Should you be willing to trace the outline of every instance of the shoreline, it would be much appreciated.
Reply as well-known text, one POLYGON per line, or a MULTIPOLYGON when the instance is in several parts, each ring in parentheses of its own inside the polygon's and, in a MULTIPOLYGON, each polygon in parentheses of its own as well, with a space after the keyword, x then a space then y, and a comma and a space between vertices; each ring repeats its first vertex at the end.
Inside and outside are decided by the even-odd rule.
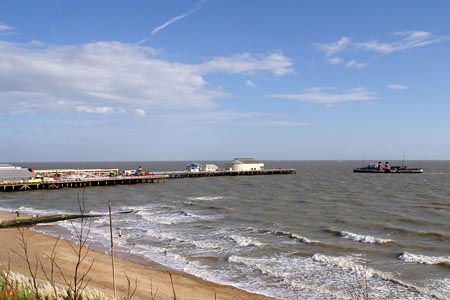
MULTIPOLYGON (((137 289, 133 299, 152 299, 151 295, 157 293, 155 299, 174 299, 174 293, 171 282, 172 277, 176 298, 185 300, 194 299, 244 299, 275 299, 267 296, 252 293, 227 285, 223 285, 205 280, 190 274, 172 269, 152 261, 135 257, 125 257, 115 256, 116 298, 124 297, 127 292, 127 280, 125 273, 129 278, 133 286, 137 281, 137 289)), ((77 258, 72 249, 73 243, 69 241, 59 239, 51 235, 38 232, 25 228, 24 235, 27 241, 30 261, 34 267, 37 262, 37 258, 41 259, 46 270, 50 269, 51 263, 49 257, 56 242, 58 241, 56 248, 56 260, 68 280, 74 275, 74 268, 77 258)), ((89 280, 88 288, 103 292, 112 298, 113 293, 111 257, 103 252, 89 247, 89 252, 81 269, 86 270, 93 261, 93 265, 87 276, 89 280)), ((23 250, 20 246, 20 234, 17 228, 0 229, 0 234, 2 241, 2 247, 0 247, 0 268, 30 276, 25 261, 17 254, 22 254, 23 250)), ((0 220, 8 220, 17 218, 24 219, 31 217, 23 214, 18 217, 12 212, 0 211, 0 220)), ((59 272, 55 273, 57 285, 67 286, 59 272)), ((43 272, 39 267, 37 278, 45 280, 43 272)))

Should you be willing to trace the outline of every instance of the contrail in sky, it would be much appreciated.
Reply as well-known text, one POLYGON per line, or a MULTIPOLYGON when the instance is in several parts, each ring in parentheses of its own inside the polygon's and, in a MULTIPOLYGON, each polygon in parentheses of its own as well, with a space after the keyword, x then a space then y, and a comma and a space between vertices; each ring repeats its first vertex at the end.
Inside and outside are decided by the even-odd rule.
POLYGON ((170 25, 181 20, 197 11, 203 7, 204 5, 208 0, 201 0, 197 2, 196 2, 193 9, 192 9, 186 13, 177 16, 172 18, 163 24, 159 26, 152 30, 151 35, 149 38, 141 40, 136 44, 140 45, 150 40, 151 37, 155 35, 160 31, 164 29, 170 25))

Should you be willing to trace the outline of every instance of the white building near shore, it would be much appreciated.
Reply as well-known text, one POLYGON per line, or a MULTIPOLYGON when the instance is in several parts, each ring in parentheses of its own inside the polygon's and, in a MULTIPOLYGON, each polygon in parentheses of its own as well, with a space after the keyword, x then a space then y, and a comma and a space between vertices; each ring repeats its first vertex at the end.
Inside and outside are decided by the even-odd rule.
POLYGON ((264 163, 261 162, 253 158, 236 158, 229 164, 227 164, 226 169, 232 171, 256 171, 263 170, 264 168, 264 163))

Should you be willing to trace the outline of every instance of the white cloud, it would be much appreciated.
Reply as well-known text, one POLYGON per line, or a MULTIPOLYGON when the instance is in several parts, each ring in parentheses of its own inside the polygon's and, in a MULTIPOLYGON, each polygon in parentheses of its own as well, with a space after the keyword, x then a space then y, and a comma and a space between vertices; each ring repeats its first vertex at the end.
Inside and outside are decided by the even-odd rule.
POLYGON ((174 109, 178 110, 195 109, 207 110, 217 108, 216 99, 229 97, 229 94, 218 87, 212 87, 203 76, 213 72, 230 74, 241 73, 247 74, 264 72, 278 76, 292 72, 292 61, 278 52, 266 55, 253 55, 248 53, 226 57, 218 57, 200 64, 189 64, 161 59, 152 48, 115 42, 99 42, 70 46, 47 46, 40 43, 38 48, 35 41, 30 44, 19 44, 0 41, 0 112, 28 113, 48 111, 54 113, 76 111, 82 113, 115 114, 120 113, 141 114, 146 111, 157 109, 174 109))
POLYGON ((269 95, 269 97, 308 102, 313 103, 326 105, 330 106, 335 105, 340 103, 351 102, 370 101, 376 98, 374 93, 362 87, 355 88, 336 93, 329 92, 337 89, 330 87, 314 87, 306 90, 304 93, 290 94, 279 94, 269 95))
POLYGON ((135 109, 135 114, 140 117, 145 117, 146 115, 146 114, 145 110, 141 109, 137 108, 139 109, 135 109))
POLYGON ((0 31, 8 31, 13 30, 13 28, 6 24, 2 23, 0 23, 0 31))
POLYGON ((410 89, 410 87, 405 85, 399 84, 390 84, 387 86, 391 89, 398 90, 405 90, 410 89))
POLYGON ((345 66, 347 69, 351 68, 355 68, 360 69, 365 67, 368 65, 365 63, 359 63, 355 60, 350 60, 352 61, 347 62, 345 66))
POLYGON ((0 36, 7 36, 12 35, 16 33, 14 28, 4 23, 1 23, 0 21, 0 36))
POLYGON ((114 112, 114 109, 111 107, 102 107, 84 106, 76 106, 75 109, 75 111, 80 112, 92 113, 99 114, 110 114, 114 112))
POLYGON ((251 88, 257 87, 256 86, 256 84, 252 81, 251 80, 247 80, 246 83, 247 86, 251 88))
POLYGON ((329 57, 337 53, 339 53, 347 49, 351 44, 351 42, 349 38, 345 36, 338 40, 338 41, 327 44, 315 44, 316 48, 317 48, 322 51, 325 52, 326 57, 329 57))
POLYGON ((335 65, 339 64, 343 62, 343 59, 339 57, 333 57, 329 58, 325 58, 327 59, 325 60, 331 64, 335 65))
POLYGON ((240 54, 229 57, 217 57, 200 66, 199 67, 199 71, 204 73, 221 72, 234 74, 239 73, 251 74, 261 72, 267 72, 272 73, 275 75, 284 75, 293 73, 293 68, 292 70, 293 63, 290 59, 279 52, 276 52, 269 55, 253 55, 249 53, 240 54))

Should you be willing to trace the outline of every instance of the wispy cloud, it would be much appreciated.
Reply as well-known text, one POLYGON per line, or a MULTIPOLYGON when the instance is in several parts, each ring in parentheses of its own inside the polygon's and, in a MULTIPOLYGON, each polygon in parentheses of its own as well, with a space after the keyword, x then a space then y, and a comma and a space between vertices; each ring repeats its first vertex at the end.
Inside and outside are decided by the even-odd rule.
MULTIPOLYGON (((152 30, 151 35, 152 36, 156 35, 159 32, 169 26, 185 18, 194 13, 203 7, 208 0, 201 0, 197 2, 196 2, 193 8, 189 11, 180 15, 174 17, 170 19, 163 24, 159 26, 158 26, 152 30)), ((150 38, 145 38, 147 39, 143 39, 136 44, 140 45, 150 40, 150 38)))
POLYGON ((224 110, 214 109, 208 111, 208 113, 203 115, 200 117, 196 114, 185 114, 177 112, 176 113, 166 114, 149 115, 148 117, 159 124, 168 124, 180 126, 185 126, 186 124, 190 124, 194 126, 203 127, 219 126, 223 124, 258 126, 283 127, 287 127, 308 126, 312 124, 306 122, 292 121, 287 119, 285 115, 281 115, 268 113, 254 112, 241 112, 229 110, 224 110))
POLYGON ((375 93, 362 87, 358 87, 340 92, 336 92, 336 88, 332 87, 314 87, 306 90, 302 93, 290 94, 276 94, 270 95, 267 97, 284 99, 307 102, 329 106, 333 106, 340 103, 351 102, 370 101, 376 99, 375 93))
POLYGON ((398 90, 406 90, 410 89, 410 87, 405 85, 399 84, 390 84, 387 86, 391 89, 398 90))
POLYGON ((314 44, 315 48, 324 53, 324 60, 331 64, 335 65, 343 63, 346 68, 362 68, 368 65, 365 63, 359 63, 353 58, 343 59, 342 55, 347 52, 350 57, 354 55, 358 52, 372 52, 380 54, 387 55, 395 52, 399 52, 414 48, 422 47, 449 40, 449 36, 438 36, 430 32, 422 31, 404 31, 400 32, 396 32, 392 35, 397 39, 392 42, 381 42, 377 40, 361 41, 354 41, 345 36, 334 42, 321 44, 321 43, 314 44), (335 56, 339 53, 339 57, 335 56))
POLYGON ((430 32, 420 31, 404 31, 394 33, 394 36, 402 38, 401 39, 390 43, 383 43, 376 40, 373 40, 365 42, 356 42, 355 45, 357 48, 368 51, 372 51, 383 54, 389 54, 394 52, 403 51, 413 48, 422 47, 433 44, 445 41, 450 38, 447 36, 437 36, 430 32))
POLYGON ((326 57, 330 57, 347 49, 351 44, 352 43, 349 38, 345 36, 338 40, 338 41, 327 44, 322 44, 318 43, 314 46, 325 53, 326 57))
POLYGON ((269 72, 275 75, 284 75, 293 73, 293 63, 291 59, 285 56, 280 52, 276 52, 268 55, 258 54, 260 55, 255 55, 248 53, 240 54, 228 57, 217 57, 200 66, 199 71, 207 73, 217 72, 232 73, 230 74, 244 73, 249 74, 261 72, 269 72))

